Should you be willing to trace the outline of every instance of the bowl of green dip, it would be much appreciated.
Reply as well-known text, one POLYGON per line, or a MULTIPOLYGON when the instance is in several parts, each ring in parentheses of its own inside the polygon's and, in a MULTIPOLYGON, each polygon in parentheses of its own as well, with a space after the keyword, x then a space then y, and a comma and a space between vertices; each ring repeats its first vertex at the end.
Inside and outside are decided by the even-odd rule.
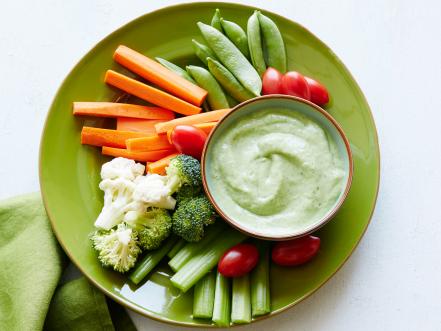
POLYGON ((331 220, 346 198, 351 185, 353 169, 352 156, 349 143, 341 127, 326 111, 312 103, 303 99, 284 95, 270 95, 253 99, 238 105, 219 122, 208 138, 202 157, 202 173, 204 189, 220 216, 237 229, 254 237, 271 240, 287 240, 303 236, 316 230, 331 220))

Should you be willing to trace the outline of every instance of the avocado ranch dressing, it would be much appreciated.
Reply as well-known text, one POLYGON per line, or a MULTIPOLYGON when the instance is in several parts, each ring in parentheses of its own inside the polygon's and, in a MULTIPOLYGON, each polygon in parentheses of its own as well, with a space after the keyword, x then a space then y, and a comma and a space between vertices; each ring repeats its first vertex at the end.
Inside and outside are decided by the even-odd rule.
POLYGON ((301 230, 317 222, 333 207, 344 188, 345 170, 335 144, 318 123, 297 112, 287 109, 263 109, 246 116, 231 124, 213 144, 212 155, 212 185, 218 205, 231 218, 248 228, 275 235, 281 235, 301 230))

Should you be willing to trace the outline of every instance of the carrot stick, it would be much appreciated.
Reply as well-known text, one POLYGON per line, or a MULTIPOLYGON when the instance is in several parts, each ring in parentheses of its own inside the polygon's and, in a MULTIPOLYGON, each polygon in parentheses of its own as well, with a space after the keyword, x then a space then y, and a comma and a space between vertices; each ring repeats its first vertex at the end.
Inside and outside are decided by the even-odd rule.
POLYGON ((170 120, 175 118, 175 115, 172 111, 158 107, 151 107, 139 105, 108 102, 73 102, 73 115, 87 115, 101 117, 122 117, 146 119, 157 120, 170 120))
POLYGON ((106 146, 102 146, 102 154, 111 156, 116 157, 122 157, 135 160, 135 161, 146 162, 154 162, 163 158, 175 152, 175 149, 167 149, 155 151, 143 152, 130 152, 126 149, 115 148, 106 146))
POLYGON ((105 82, 126 92, 159 106, 176 112, 185 115, 193 115, 201 112, 201 108, 193 105, 187 102, 177 98, 167 93, 126 76, 109 69, 105 76, 105 82))
POLYGON ((126 142, 127 149, 131 152, 152 151, 166 149, 170 149, 174 147, 168 141, 166 135, 154 135, 140 138, 128 139, 126 142))
POLYGON ((114 54, 114 60, 123 66, 147 80, 182 99, 198 106, 202 104, 207 95, 207 91, 181 77, 152 59, 129 48, 121 45, 116 50, 114 54))
POLYGON ((136 138, 148 136, 146 134, 138 132, 119 131, 115 130, 105 129, 85 126, 82 130, 81 135, 81 143, 84 144, 96 146, 105 146, 125 148, 126 144, 126 140, 130 138, 136 138))
POLYGON ((158 133, 164 133, 178 125, 191 125, 210 122, 217 121, 227 114, 232 110, 230 109, 220 109, 222 110, 217 110, 189 116, 179 118, 169 121, 163 123, 159 123, 155 125, 156 131, 158 133))
POLYGON ((142 132, 149 135, 156 135, 155 124, 164 122, 164 120, 158 120, 140 119, 120 117, 117 120, 117 130, 124 131, 142 132))
POLYGON ((171 159, 180 154, 174 153, 155 162, 147 163, 147 167, 148 173, 164 175, 166 167, 169 165, 171 159))
MULTIPOLYGON (((199 128, 204 131, 208 136, 212 130, 217 124, 217 122, 206 122, 208 123, 203 123, 195 124, 192 126, 199 128)), ((167 130, 167 137, 168 141, 172 144, 172 142, 171 135, 174 129, 174 128, 167 130)))

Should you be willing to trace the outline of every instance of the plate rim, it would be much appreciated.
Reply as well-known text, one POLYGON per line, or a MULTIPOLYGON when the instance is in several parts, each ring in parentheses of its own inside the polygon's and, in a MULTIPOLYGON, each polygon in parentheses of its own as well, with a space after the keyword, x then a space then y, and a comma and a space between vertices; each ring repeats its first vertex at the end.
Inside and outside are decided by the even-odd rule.
MULTIPOLYGON (((371 211, 367 222, 360 236, 352 249, 334 272, 332 273, 315 288, 309 291, 291 303, 268 314, 253 319, 250 324, 268 319, 281 313, 289 309, 302 302, 324 286, 347 262, 357 248, 371 222, 375 210, 379 192, 381 173, 381 153, 379 145, 378 131, 371 108, 364 94, 352 73, 331 48, 312 32, 301 24, 293 20, 268 10, 246 4, 217 1, 213 2, 203 1, 187 1, 182 3, 166 6, 147 12, 131 20, 115 29, 97 42, 75 63, 61 82, 54 95, 47 111, 43 128, 40 137, 38 165, 39 163, 39 184, 42 200, 54 234, 61 247, 70 260, 93 285, 110 298, 125 307, 145 317, 151 318, 156 321, 166 323, 171 325, 198 328, 220 328, 213 324, 203 324, 196 322, 182 322, 171 319, 141 307, 109 291, 91 276, 85 272, 78 262, 73 257, 65 245, 58 233, 50 211, 47 207, 47 198, 44 193, 42 177, 42 154, 43 146, 42 142, 48 125, 49 116, 59 95, 63 86, 75 70, 89 55, 92 51, 130 25, 142 20, 147 16, 154 14, 158 14, 181 7, 190 7, 195 5, 241 7, 253 10, 257 9, 283 20, 289 21, 314 37, 334 58, 347 72, 350 78, 355 82, 355 86, 362 99, 367 104, 368 115, 373 125, 374 140, 378 161, 376 165, 378 174, 376 180, 376 189, 375 196, 370 207, 371 211)), ((243 326, 244 325, 231 324, 229 327, 243 326)))

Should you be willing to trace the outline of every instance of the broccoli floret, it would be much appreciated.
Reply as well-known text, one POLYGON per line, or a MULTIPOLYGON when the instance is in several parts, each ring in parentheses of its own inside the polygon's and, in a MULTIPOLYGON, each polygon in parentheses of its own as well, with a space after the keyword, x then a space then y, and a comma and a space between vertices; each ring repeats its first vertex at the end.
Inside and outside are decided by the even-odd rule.
POLYGON ((126 222, 137 232, 140 248, 147 250, 157 249, 163 241, 170 235, 172 224, 171 216, 169 214, 166 209, 156 208, 148 208, 146 211, 131 218, 129 212, 126 216, 126 222))
POLYGON ((172 217, 173 228, 173 232, 190 242, 197 242, 204 236, 204 226, 214 223, 217 215, 209 200, 204 196, 200 196, 181 202, 172 217))
POLYGON ((200 195, 202 190, 202 186, 197 186, 183 185, 178 191, 175 196, 176 202, 178 205, 188 200, 196 197, 200 195))
POLYGON ((175 193, 182 185, 197 186, 201 186, 202 182, 201 172, 201 168, 200 164, 198 160, 188 155, 180 154, 172 159, 169 165, 166 169, 167 175, 167 185, 169 188, 171 193, 175 193))
POLYGON ((103 265, 104 266, 113 268, 114 270, 122 273, 126 272, 133 267, 141 250, 138 245, 136 232, 122 222, 117 228, 108 231, 104 230, 97 230, 91 237, 94 249, 98 251, 98 258, 103 265))

